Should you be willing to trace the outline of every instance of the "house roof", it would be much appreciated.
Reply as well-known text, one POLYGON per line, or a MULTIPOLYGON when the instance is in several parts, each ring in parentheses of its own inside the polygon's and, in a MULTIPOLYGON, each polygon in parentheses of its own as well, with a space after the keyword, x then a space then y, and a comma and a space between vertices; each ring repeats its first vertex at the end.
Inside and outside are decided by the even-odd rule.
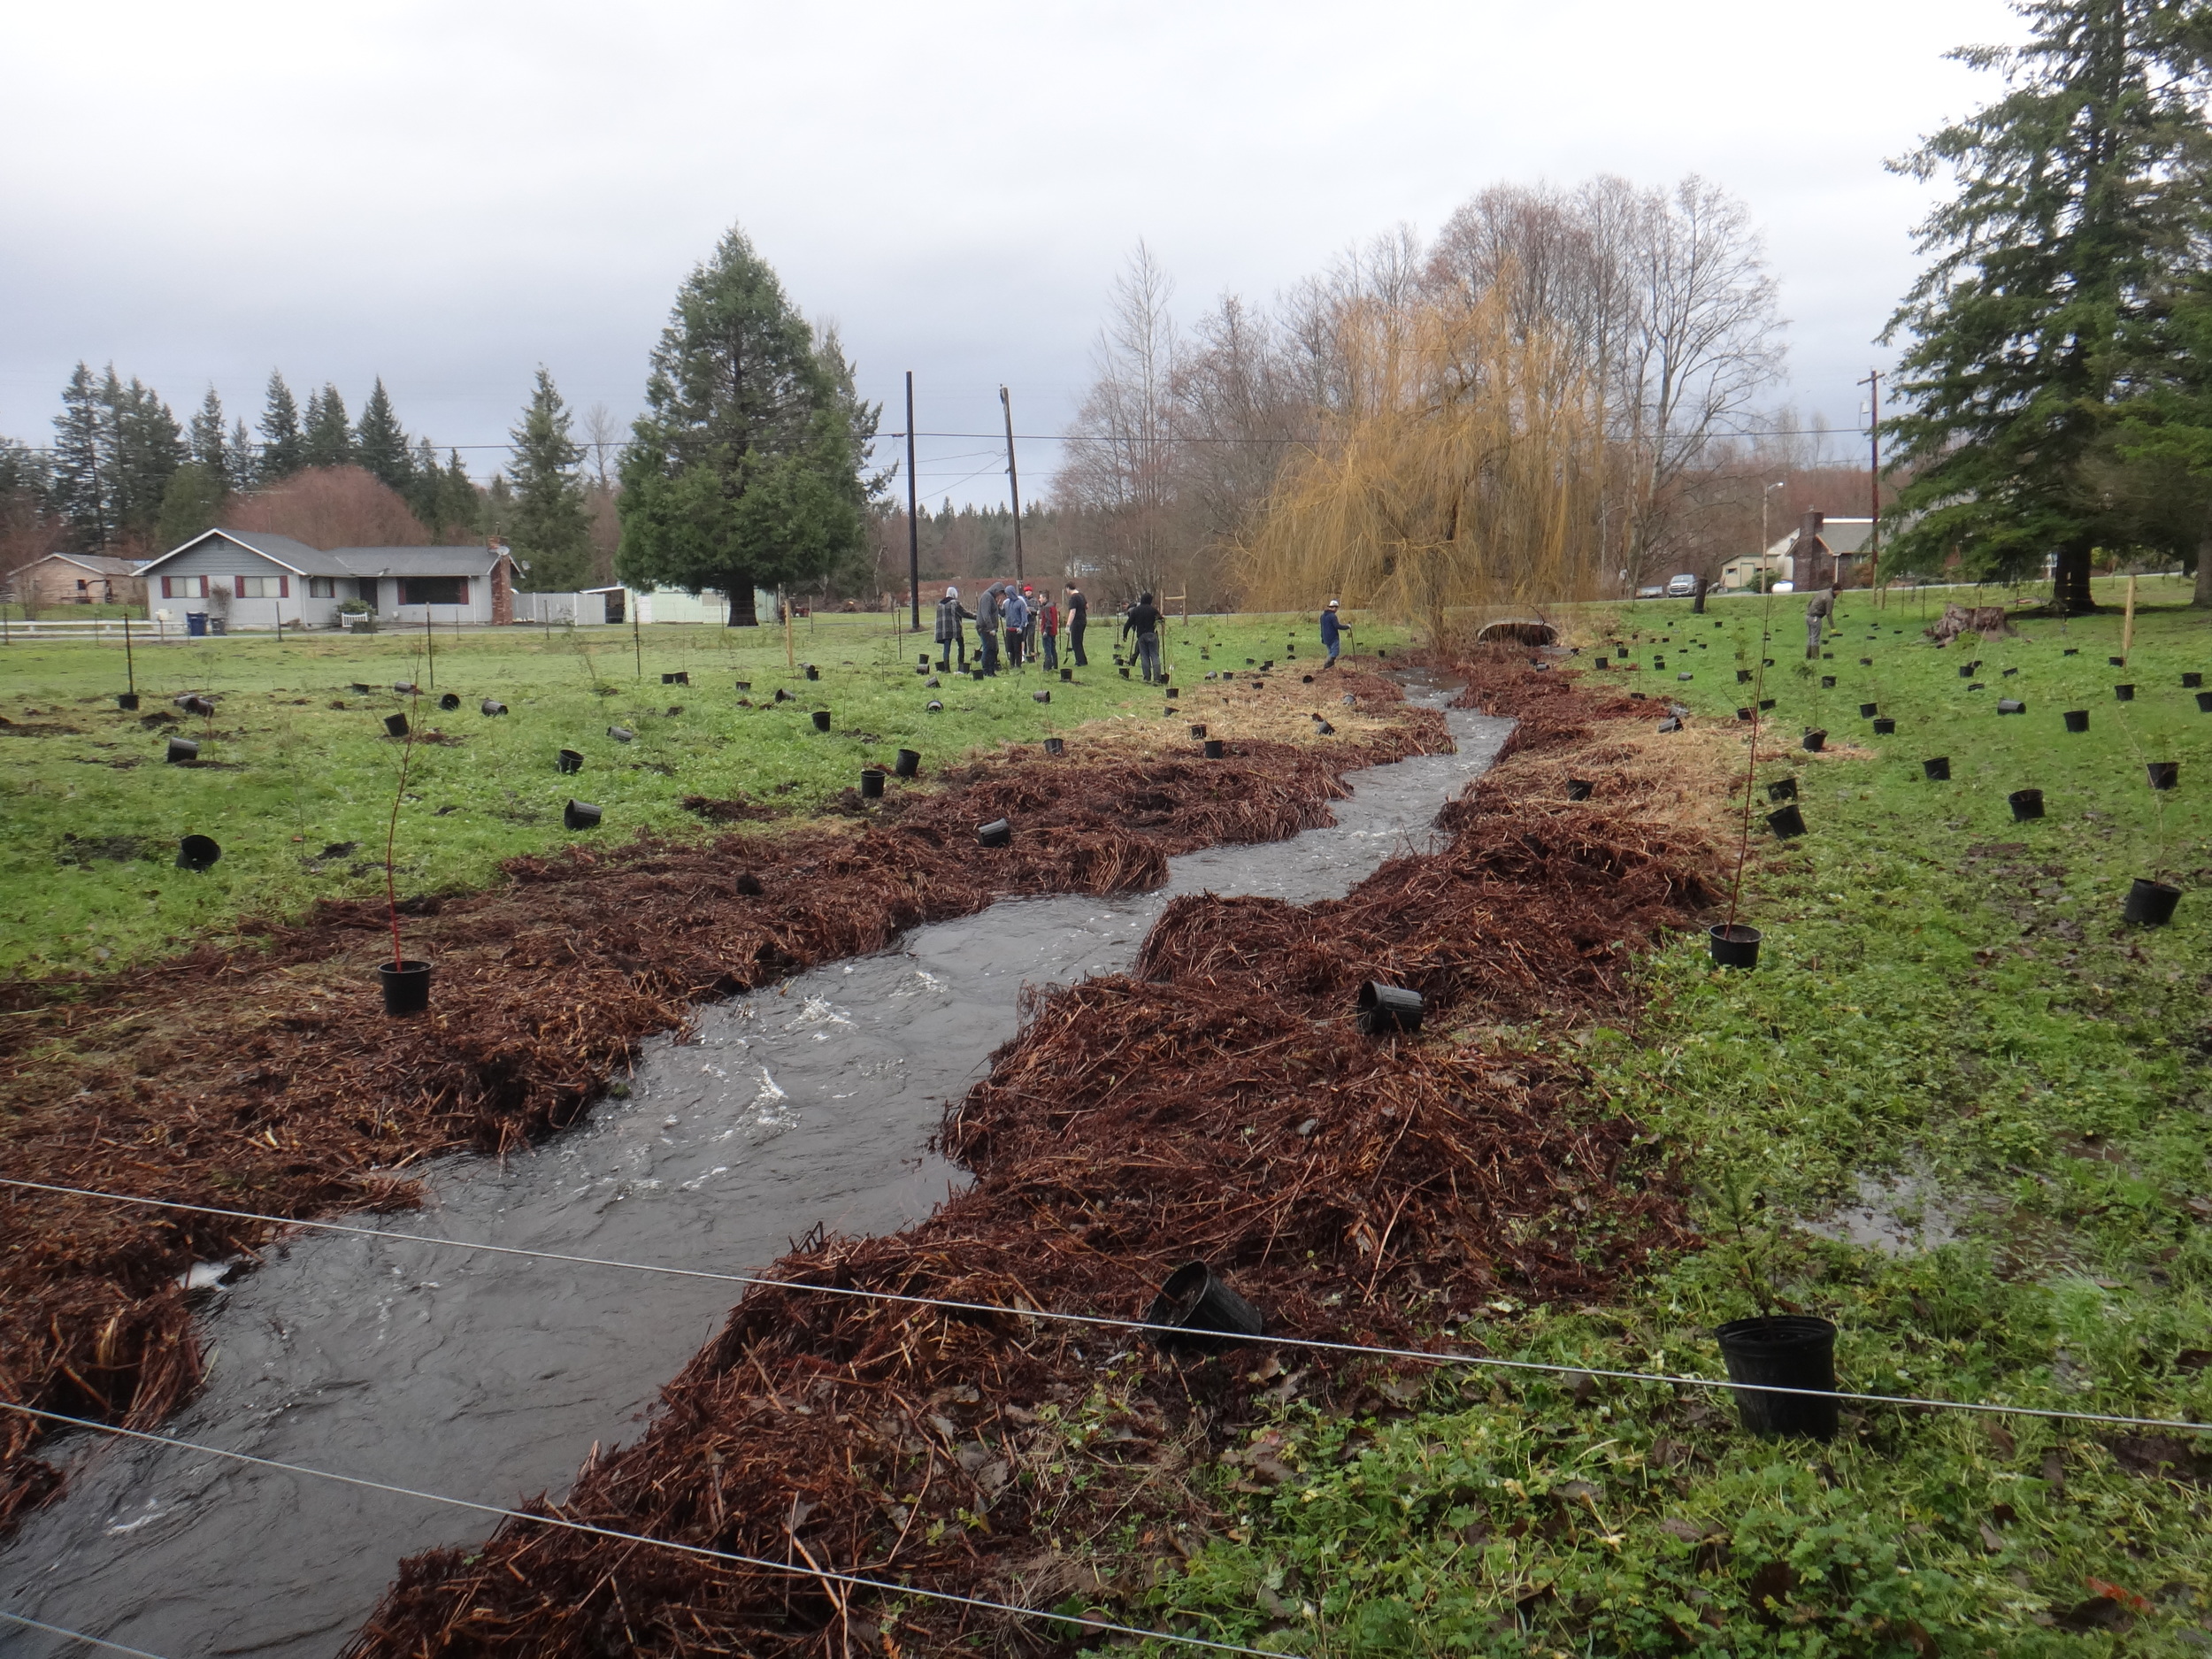
POLYGON ((296 574, 344 576, 353 573, 330 561, 328 555, 291 538, 268 533, 242 531, 217 527, 203 533, 142 567, 141 573, 148 573, 214 538, 230 541, 296 574))
POLYGON ((500 560, 512 561, 508 549, 476 545, 424 547, 356 547, 321 550, 284 535, 217 527, 192 539, 131 573, 147 573, 215 537, 230 541, 297 575, 348 579, 442 576, 487 577, 500 560))
MULTIPOLYGON (((1870 538, 1873 520, 1867 518, 1831 518, 1824 519, 1819 539, 1831 555, 1854 555, 1864 551, 1870 538)), ((1799 532, 1793 528, 1769 547, 1767 557, 1777 558, 1793 554, 1799 540, 1799 532)))
POLYGON ((143 567, 142 563, 109 556, 57 552, 47 556, 48 559, 58 560, 81 567, 103 576, 135 577, 143 567))

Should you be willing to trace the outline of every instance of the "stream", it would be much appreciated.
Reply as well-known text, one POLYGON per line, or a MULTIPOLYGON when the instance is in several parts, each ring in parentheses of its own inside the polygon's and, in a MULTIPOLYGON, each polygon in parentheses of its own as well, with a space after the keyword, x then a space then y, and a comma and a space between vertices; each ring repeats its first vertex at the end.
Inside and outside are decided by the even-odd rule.
MULTIPOLYGON (((990 1051, 1016 1033, 1021 987, 1125 971, 1166 901, 1183 893, 1259 895, 1302 903, 1341 895, 1395 852, 1427 849, 1436 810, 1494 759, 1511 722, 1447 710, 1457 749, 1353 773, 1335 824, 1280 842, 1218 847, 1173 859, 1167 886, 1145 895, 1002 899, 975 917, 917 928, 890 952, 830 965, 697 1012, 694 1035, 645 1043, 625 1100, 604 1100, 585 1124, 503 1162, 457 1156, 426 1171, 424 1210, 358 1224, 510 1247, 741 1273, 762 1271, 809 1232, 880 1234, 922 1217, 964 1178, 926 1149, 945 1109, 987 1072, 990 1051)), ((209 1363, 205 1386, 164 1432, 257 1455, 496 1505, 566 1486, 585 1459, 640 1434, 658 1391, 719 1328, 742 1287, 375 1238, 303 1233, 211 1293, 201 1326, 209 1363)), ((176 1659, 247 1654, 327 1659, 361 1626, 406 1555, 483 1538, 495 1524, 481 1514, 170 1448, 80 1433, 48 1448, 70 1472, 65 1495, 26 1520, 0 1560, 0 1609, 176 1659)), ((0 1655, 84 1655, 81 1644, 0 1623, 0 1655)), ((1413 700, 1440 708, 1451 691, 1420 686, 1413 700)))

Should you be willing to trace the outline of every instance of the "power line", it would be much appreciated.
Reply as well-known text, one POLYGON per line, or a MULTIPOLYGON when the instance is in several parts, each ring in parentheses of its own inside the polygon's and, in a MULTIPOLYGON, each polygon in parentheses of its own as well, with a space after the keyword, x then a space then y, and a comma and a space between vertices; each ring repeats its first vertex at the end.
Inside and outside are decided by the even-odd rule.
POLYGON ((887 1595, 917 1597, 979 1609, 1076 1624, 1095 1632, 1171 1642, 1214 1652, 1279 1659, 1265 1650, 1167 1632, 1150 1630, 1086 1616, 1071 1617, 1048 1609, 1025 1608, 981 1598, 871 1578, 831 1569, 799 1565, 597 1525, 557 1516, 543 1515, 265 1457, 169 1436, 105 1424, 0 1400, 0 1408, 34 1417, 159 1446, 225 1458, 250 1465, 457 1508, 503 1519, 558 1528, 613 1541, 664 1549, 700 1558, 883 1593, 887 1595))
MULTIPOLYGON (((1152 1335, 1188 1334, 1181 1328, 1110 1317, 990 1304, 845 1286, 827 1285, 510 1247, 316 1220, 296 1220, 240 1210, 0 1177, 0 1186, 59 1194, 381 1240, 477 1251, 575 1266, 588 1266, 763 1288, 823 1294, 956 1312, 1038 1320, 1152 1335)), ((1244 1339, 1255 1344, 1368 1357, 1694 1387, 1732 1393, 1745 1391, 1926 1409, 2209 1432, 2211 1423, 1839 1390, 1800 1388, 1670 1373, 1655 1373, 1430 1350, 1364 1345, 1277 1334, 1261 1334, 1244 1339)))
POLYGON ((37 1620, 0 1609, 0 1618, 21 1626, 58 1636, 111 1652, 131 1656, 134 1659, 165 1659, 162 1655, 37 1620))

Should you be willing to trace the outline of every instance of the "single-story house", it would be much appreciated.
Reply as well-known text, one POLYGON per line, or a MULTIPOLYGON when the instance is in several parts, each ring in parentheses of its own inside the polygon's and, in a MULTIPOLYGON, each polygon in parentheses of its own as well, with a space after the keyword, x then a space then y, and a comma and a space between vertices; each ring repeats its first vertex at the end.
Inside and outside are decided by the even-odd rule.
POLYGON ((19 569, 10 581, 16 602, 35 610, 73 604, 142 603, 146 589, 139 575, 144 563, 102 555, 55 552, 19 569))
POLYGON ((1806 513, 1798 528, 1771 543, 1762 555, 1744 557, 1724 564, 1720 573, 1723 589, 1736 590, 1756 588, 1763 571, 1775 581, 1790 581, 1795 588, 1809 590, 1831 586, 1839 558, 1846 560, 1845 572, 1854 585, 1863 585, 1867 579, 1855 557, 1867 550, 1874 526, 1871 518, 1831 518, 1816 511, 1806 513))
POLYGON ((177 622, 196 612, 221 617, 231 629, 267 629, 302 625, 311 628, 336 627, 341 609, 350 602, 394 624, 505 624, 512 621, 515 562, 504 545, 345 548, 319 550, 281 534, 212 528, 144 566, 141 572, 150 613, 167 612, 177 622))

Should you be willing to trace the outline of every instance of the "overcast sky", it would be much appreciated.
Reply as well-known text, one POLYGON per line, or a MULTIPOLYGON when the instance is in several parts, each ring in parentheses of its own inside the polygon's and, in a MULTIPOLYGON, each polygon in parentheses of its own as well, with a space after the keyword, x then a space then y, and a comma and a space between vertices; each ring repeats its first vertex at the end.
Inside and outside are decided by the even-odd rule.
MULTIPOLYGON (((1400 220, 1430 234, 1468 194, 1494 180, 1573 181, 1601 170, 1657 184, 1698 171, 1746 199, 1765 229, 1791 331, 1789 400, 1843 426, 1857 419, 1856 379, 1888 357, 1870 342, 1916 268, 1909 237, 1928 196, 1880 164, 1993 94, 1993 82, 1941 59, 1956 44, 2019 37, 2018 20, 1993 0, 1873 0, 1843 13, 1739 0, 1440 4, 126 4, 14 8, 0 63, 0 433, 46 442, 59 388, 77 358, 145 378, 185 417, 211 383, 251 422, 272 366, 299 393, 334 380, 353 411, 380 373, 410 430, 450 446, 503 442, 541 361, 578 410, 602 401, 627 420, 676 284, 733 221, 744 226, 810 317, 835 319, 889 430, 901 425, 902 372, 916 372, 923 432, 994 430, 1004 381, 1022 433, 1057 432, 1080 394, 1108 282, 1141 237, 1174 275, 1184 317, 1226 289, 1260 299, 1400 220)), ((975 440, 927 442, 919 472, 926 499, 1002 500, 1002 466, 975 440)), ((1024 474, 1043 486, 1058 446, 1025 444, 1024 474)), ((480 477, 503 458, 481 447, 463 452, 480 477)))

